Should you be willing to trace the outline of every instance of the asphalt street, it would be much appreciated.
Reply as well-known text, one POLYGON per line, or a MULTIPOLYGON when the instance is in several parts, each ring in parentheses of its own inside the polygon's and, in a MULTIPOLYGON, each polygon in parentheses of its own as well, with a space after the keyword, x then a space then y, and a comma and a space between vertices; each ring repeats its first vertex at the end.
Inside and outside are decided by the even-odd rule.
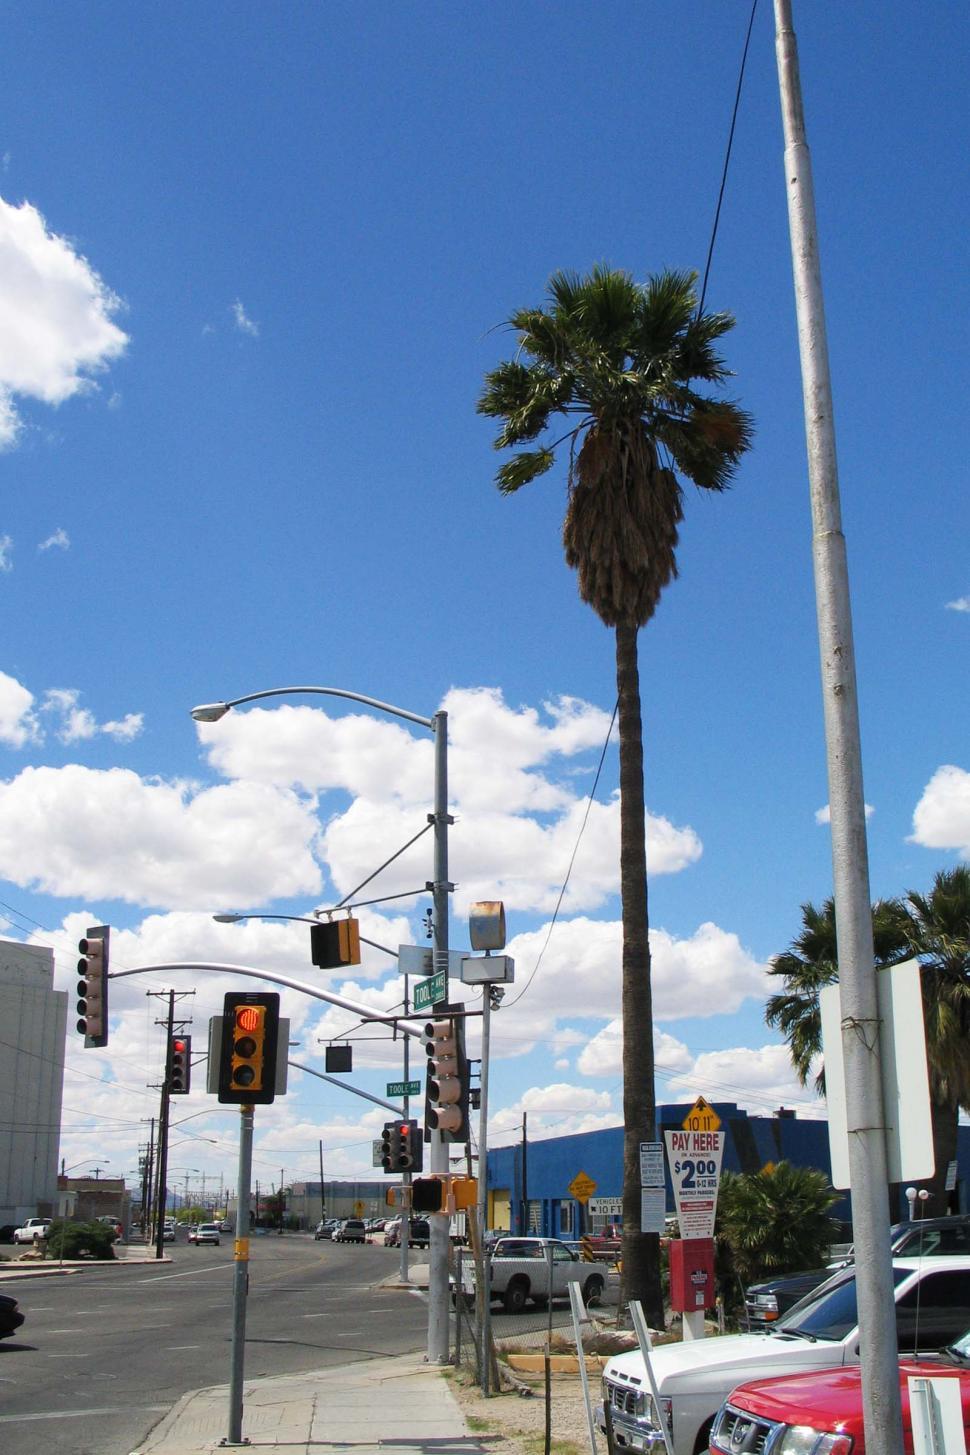
MULTIPOLYGON (((218 1246, 167 1245, 172 1263, 142 1264, 3 1284, 18 1300, 27 1320, 15 1339, 0 1340, 0 1451, 13 1455, 127 1455, 186 1391, 228 1381, 232 1319, 232 1238, 218 1246)), ((246 1379, 293 1373, 421 1349, 426 1342, 427 1307, 424 1295, 376 1287, 399 1268, 399 1251, 371 1245, 335 1245, 298 1235, 252 1239, 245 1370, 246 1379)))

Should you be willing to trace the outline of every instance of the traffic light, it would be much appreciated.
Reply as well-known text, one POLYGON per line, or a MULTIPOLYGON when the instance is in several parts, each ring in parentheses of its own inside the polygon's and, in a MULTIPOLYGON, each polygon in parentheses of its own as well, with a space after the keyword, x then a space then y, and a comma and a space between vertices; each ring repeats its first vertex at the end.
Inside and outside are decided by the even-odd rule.
POLYGON ((412 1185, 412 1211, 429 1214, 442 1212, 446 1210, 448 1194, 448 1177, 430 1177, 416 1179, 412 1185))
POLYGON ((398 1173, 408 1171, 421 1171, 423 1164, 423 1143, 416 1120, 388 1122, 384 1126, 382 1136, 382 1168, 385 1172, 398 1173))
POLYGON ((469 1093, 468 1066, 464 1048, 464 1022, 462 1017, 455 1016, 426 1023, 425 1034, 428 1060, 426 1084, 425 1117, 425 1135, 436 1129, 447 1142, 467 1142, 469 1093))
POLYGON ((403 1171, 420 1172, 423 1166, 423 1138, 416 1119, 398 1123, 399 1131, 399 1154, 398 1169, 403 1171))
POLYGON ((188 1094, 190 1090, 191 1076, 191 1037, 180 1035, 173 1035, 170 1042, 168 1070, 169 1094, 188 1094))
POLYGON ((104 1047, 108 1041, 108 1002, 109 926, 88 927, 86 936, 78 941, 81 957, 78 962, 77 1005, 77 1031, 85 1037, 85 1047, 104 1047))
POLYGON ((274 992, 241 993, 231 992, 225 994, 218 1090, 218 1101, 230 1104, 271 1104, 275 1097, 277 1054, 279 1034, 279 994, 274 992))
POLYGON ((359 922, 351 917, 332 921, 325 921, 311 926, 311 961, 314 966, 326 969, 361 963, 360 948, 359 922))

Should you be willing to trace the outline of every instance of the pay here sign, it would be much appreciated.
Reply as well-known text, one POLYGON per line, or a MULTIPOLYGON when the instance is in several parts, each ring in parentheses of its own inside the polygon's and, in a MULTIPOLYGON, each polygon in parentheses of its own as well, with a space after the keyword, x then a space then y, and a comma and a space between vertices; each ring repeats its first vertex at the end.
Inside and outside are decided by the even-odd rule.
POLYGON ((668 1161, 681 1239, 713 1238, 717 1197, 725 1133, 718 1131, 667 1130, 665 1134, 668 1161))

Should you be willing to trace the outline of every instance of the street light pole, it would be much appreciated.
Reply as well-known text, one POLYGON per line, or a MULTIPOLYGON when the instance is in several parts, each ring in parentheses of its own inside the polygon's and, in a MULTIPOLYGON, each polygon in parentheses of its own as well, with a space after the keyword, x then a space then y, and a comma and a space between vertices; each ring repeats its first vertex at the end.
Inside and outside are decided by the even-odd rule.
MULTIPOLYGON (((449 936, 449 895, 454 887, 448 880, 448 828, 453 820, 448 813, 447 740, 447 714, 443 709, 427 718, 368 696, 345 689, 304 685, 260 691, 224 701, 200 705, 192 709, 192 716, 197 722, 212 723, 221 720, 233 707, 277 696, 304 695, 326 695, 354 701, 429 729, 434 736, 434 810, 428 821, 433 825, 434 858, 433 879, 426 887, 431 891, 433 907, 433 955, 435 971, 444 971, 447 983, 449 936)), ((432 1218, 429 1254, 428 1327, 427 1358, 429 1363, 447 1363, 449 1355, 449 1301, 448 1268, 449 1229, 445 1218, 432 1218)), ((432 1173, 447 1175, 449 1168, 448 1144, 439 1131, 433 1130, 430 1141, 430 1165, 432 1173)))

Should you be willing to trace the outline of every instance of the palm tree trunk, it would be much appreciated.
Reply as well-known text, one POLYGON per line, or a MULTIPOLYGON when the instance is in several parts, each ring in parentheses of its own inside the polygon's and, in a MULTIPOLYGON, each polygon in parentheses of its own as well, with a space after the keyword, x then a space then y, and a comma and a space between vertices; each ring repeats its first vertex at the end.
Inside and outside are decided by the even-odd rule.
POLYGON ((622 914, 622 993, 624 1151, 623 1182, 623 1268, 625 1297, 639 1299, 651 1327, 664 1328, 658 1235, 641 1233, 640 1143, 656 1140, 653 1031, 648 922, 642 729, 637 649, 638 629, 634 623, 616 625, 616 663, 618 706, 621 818, 620 863, 622 914))

